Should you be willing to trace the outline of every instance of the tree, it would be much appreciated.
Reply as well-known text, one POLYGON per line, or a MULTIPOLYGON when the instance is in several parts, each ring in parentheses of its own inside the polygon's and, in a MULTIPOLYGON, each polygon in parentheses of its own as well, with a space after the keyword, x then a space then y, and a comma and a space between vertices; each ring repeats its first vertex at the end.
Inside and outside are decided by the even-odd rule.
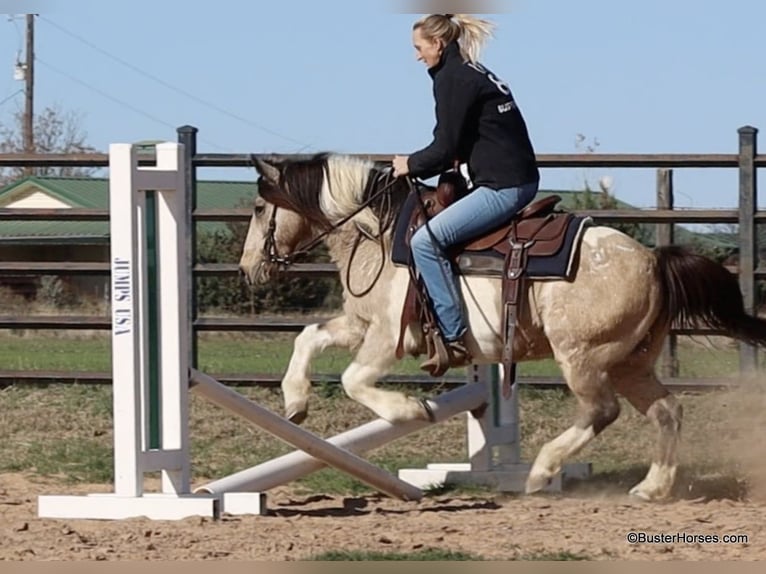
MULTIPOLYGON (((34 118, 34 153, 88 153, 98 151, 86 143, 87 134, 82 127, 82 116, 74 111, 63 111, 58 105, 47 107, 34 118)), ((8 123, 0 123, 0 153, 23 153, 23 112, 20 110, 13 114, 12 121, 8 123)), ((62 176, 67 177, 88 176, 96 172, 98 168, 44 166, 31 168, 31 174, 39 176, 62 176)), ((25 170, 21 167, 0 168, 0 187, 25 176, 25 170)))
MULTIPOLYGON (((586 170, 583 170, 583 188, 581 193, 577 194, 574 201, 574 209, 579 210, 619 210, 621 206, 612 192, 613 186, 613 180, 611 176, 604 176, 599 179, 598 184, 600 191, 595 191, 590 182, 586 170)), ((653 230, 645 224, 635 223, 613 223, 609 225, 632 237, 645 245, 650 243, 653 236, 653 230)), ((601 143, 595 137, 590 144, 586 143, 587 138, 582 134, 577 134, 575 144, 576 150, 589 154, 594 153, 601 143)))

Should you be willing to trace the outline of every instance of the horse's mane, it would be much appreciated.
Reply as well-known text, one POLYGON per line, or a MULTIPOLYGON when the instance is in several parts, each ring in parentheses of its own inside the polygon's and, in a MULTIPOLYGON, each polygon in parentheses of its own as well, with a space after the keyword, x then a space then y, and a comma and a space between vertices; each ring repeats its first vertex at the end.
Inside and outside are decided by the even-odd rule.
POLYGON ((304 160, 288 160, 274 164, 279 170, 279 183, 275 184, 264 177, 260 180, 258 193, 263 199, 279 207, 285 208, 300 214, 316 225, 323 228, 331 226, 331 222, 323 211, 320 204, 320 194, 316 191, 321 188, 324 177, 324 167, 327 161, 328 153, 320 153, 304 160))
POLYGON ((298 213, 320 228, 326 229, 358 210, 367 199, 385 186, 389 186, 390 193, 383 194, 353 217, 354 221, 375 234, 390 228, 409 190, 407 182, 403 179, 394 182, 385 165, 368 160, 346 155, 321 152, 306 159, 290 160, 279 163, 280 181, 278 186, 268 184, 262 185, 258 192, 265 200, 298 213))

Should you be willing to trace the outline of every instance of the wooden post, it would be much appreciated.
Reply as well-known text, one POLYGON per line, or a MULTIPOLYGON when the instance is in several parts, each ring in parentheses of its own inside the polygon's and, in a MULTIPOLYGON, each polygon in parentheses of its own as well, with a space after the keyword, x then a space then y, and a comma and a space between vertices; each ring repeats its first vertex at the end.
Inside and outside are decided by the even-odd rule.
MULTIPOLYGON (((673 183, 673 169, 657 169, 657 209, 665 209, 672 210, 674 206, 673 183)), ((661 362, 661 375, 665 378, 674 378, 679 376, 679 367, 677 355, 677 338, 676 334, 670 334, 663 347, 661 362)), ((674 223, 656 223, 656 238, 655 243, 657 247, 673 245, 674 241, 674 223)))
MULTIPOLYGON (((738 130, 739 138, 739 281, 744 300, 745 311, 750 314, 754 314, 757 308, 755 284, 755 269, 758 264, 755 215, 757 208, 757 196, 755 158, 757 154, 756 135, 758 130, 751 126, 744 126, 738 130)), ((757 349, 750 345, 740 342, 740 370, 742 374, 755 371, 757 367, 757 349)))

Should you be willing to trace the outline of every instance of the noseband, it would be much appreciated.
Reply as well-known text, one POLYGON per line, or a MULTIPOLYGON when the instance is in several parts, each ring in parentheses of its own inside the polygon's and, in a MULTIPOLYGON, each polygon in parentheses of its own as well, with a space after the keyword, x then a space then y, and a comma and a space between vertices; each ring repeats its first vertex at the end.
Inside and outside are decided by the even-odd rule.
POLYGON ((269 222, 266 238, 264 243, 263 252, 269 263, 276 264, 282 266, 289 266, 292 262, 292 255, 280 256, 276 248, 276 238, 275 240, 277 206, 274 205, 269 222))

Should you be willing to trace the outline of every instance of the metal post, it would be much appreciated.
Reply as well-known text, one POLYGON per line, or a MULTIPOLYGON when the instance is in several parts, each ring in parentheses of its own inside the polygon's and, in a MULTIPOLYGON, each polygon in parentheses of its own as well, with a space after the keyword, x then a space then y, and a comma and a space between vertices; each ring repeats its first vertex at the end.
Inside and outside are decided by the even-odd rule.
POLYGON ((186 240, 187 270, 189 280, 187 284, 188 312, 187 324, 189 331, 188 335, 189 347, 189 368, 198 368, 198 348, 195 325, 197 317, 197 286, 194 274, 194 268, 197 259, 196 238, 196 226, 193 219, 193 214, 197 207, 197 174, 193 159, 197 152, 197 138, 198 128, 190 125, 185 125, 177 128, 178 142, 184 146, 184 182, 187 208, 186 221, 187 236, 186 240))
MULTIPOLYGON (((657 169, 657 209, 672 210, 674 206, 673 183, 673 169, 657 169)), ((677 353, 677 338, 676 334, 671 334, 666 340, 663 347, 661 365, 662 377, 671 378, 679 377, 679 367, 677 353)), ((661 223, 656 225, 656 247, 667 246, 674 244, 674 223, 661 223)))
MULTIPOLYGON (((757 192, 755 158, 757 154, 756 135, 758 130, 751 126, 745 126, 738 129, 739 137, 739 281, 744 300, 745 311, 750 314, 755 314, 756 310, 755 271, 758 259, 757 252, 755 213, 757 209, 757 192)), ((757 366, 757 349, 750 345, 740 342, 740 372, 744 374, 756 370, 757 366)))

